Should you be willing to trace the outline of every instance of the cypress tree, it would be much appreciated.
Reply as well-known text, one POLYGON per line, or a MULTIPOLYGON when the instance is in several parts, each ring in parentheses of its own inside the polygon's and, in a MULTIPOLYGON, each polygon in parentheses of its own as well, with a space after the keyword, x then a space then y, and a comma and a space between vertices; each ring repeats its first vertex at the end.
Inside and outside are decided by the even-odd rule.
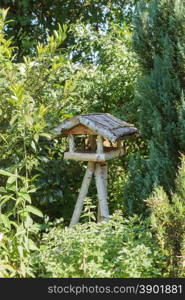
POLYGON ((138 56, 143 75, 139 81, 135 99, 138 107, 138 124, 141 136, 145 145, 145 151, 134 156, 130 163, 130 179, 125 189, 125 194, 127 198, 127 203, 131 212, 143 209, 143 201, 139 201, 147 198, 155 187, 161 185, 169 197, 174 189, 175 178, 179 161, 179 153, 184 152, 185 146, 185 105, 184 101, 185 73, 185 0, 152 0, 148 2, 142 0, 137 7, 134 22, 134 28, 133 45, 138 56))

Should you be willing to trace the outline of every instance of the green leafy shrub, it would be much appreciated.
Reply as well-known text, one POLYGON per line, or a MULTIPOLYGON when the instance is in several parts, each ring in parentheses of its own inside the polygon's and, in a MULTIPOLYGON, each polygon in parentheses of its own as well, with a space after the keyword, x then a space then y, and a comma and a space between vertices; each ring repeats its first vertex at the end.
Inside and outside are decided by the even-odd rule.
MULTIPOLYGON (((65 36, 65 31, 60 26, 53 36, 48 37, 48 43, 45 45, 39 44, 37 48, 37 55, 33 58, 24 58, 24 63, 21 64, 13 62, 13 49, 11 46, 11 40, 6 40, 6 36, 4 30, 7 11, 0 9, 0 108, 0 143, 1 149, 0 172, 0 231, 1 235, 0 248, 0 277, 24 277, 33 275, 30 260, 30 253, 37 249, 37 242, 40 228, 38 224, 43 216, 42 212, 38 208, 38 202, 34 201, 36 192, 38 188, 36 183, 39 176, 40 178, 39 169, 40 158, 42 151, 40 145, 41 141, 47 140, 49 144, 49 136, 48 131, 54 123, 48 121, 52 113, 50 97, 52 92, 51 88, 53 77, 63 63, 62 56, 59 58, 56 54, 58 47, 65 36), (50 63, 51 69, 46 68, 50 63), (49 77, 48 81, 45 80, 49 77)), ((57 103, 53 103, 53 112, 56 110, 57 103)), ((55 122, 54 114, 58 119, 58 115, 53 113, 53 120, 55 122)))
POLYGON ((70 228, 60 226, 52 229, 43 236, 39 250, 32 256, 34 267, 37 271, 35 276, 40 277, 79 277, 83 278, 104 277, 161 277, 163 273, 164 263, 165 256, 158 251, 158 246, 151 232, 147 222, 142 221, 136 216, 124 220, 118 212, 111 217, 109 222, 96 223, 90 222, 82 224, 78 224, 74 227, 70 228))
MULTIPOLYGON (((119 24, 123 20, 128 23, 130 23, 135 3, 139 0, 113 0, 115 1, 105 0, 91 1, 87 0, 79 1, 63 0, 57 1, 45 0, 45 2, 41 1, 28 1, 24 0, 20 1, 8 0, 1 0, 1 7, 5 8, 9 7, 9 11, 8 20, 15 20, 7 24, 6 31, 9 37, 13 35, 14 37, 14 44, 16 47, 15 51, 18 52, 18 56, 19 60, 22 60, 23 55, 33 55, 38 41, 47 42, 48 32, 50 35, 52 31, 57 29, 58 23, 63 24, 75 24, 81 22, 86 25, 92 24, 97 31, 100 28, 106 28, 107 24, 110 20, 116 20, 119 24)), ((75 39, 71 32, 64 44, 65 48, 70 44, 74 45, 75 39)))
POLYGON ((172 194, 172 199, 170 200, 168 196, 165 192, 162 187, 157 187, 153 194, 147 201, 151 211, 151 223, 158 239, 163 253, 167 254, 168 260, 167 260, 171 276, 185 276, 185 199, 185 157, 182 155, 182 163, 179 169, 178 176, 176 180, 176 192, 172 194))
POLYGON ((66 81, 64 95, 66 99, 66 103, 69 111, 73 113, 106 112, 112 113, 116 116, 131 122, 135 122, 135 113, 131 115, 130 105, 133 105, 134 89, 137 77, 139 73, 137 58, 131 47, 131 40, 132 36, 130 28, 124 24, 121 26, 114 24, 109 24, 109 30, 105 35, 102 31, 98 32, 91 26, 84 26, 81 24, 74 26, 73 33, 75 35, 76 45, 73 46, 71 50, 71 54, 81 51, 83 55, 79 62, 77 64, 72 55, 70 66, 70 73, 69 80, 66 81))
POLYGON ((0 243, 0 261, 1 265, 0 272, 0 277, 20 277, 33 276, 30 260, 30 253, 37 249, 35 239, 39 230, 39 225, 33 220, 33 216, 43 218, 42 212, 37 208, 32 205, 31 199, 31 195, 35 190, 34 186, 31 185, 30 180, 17 174, 13 174, 3 170, 0 170, 0 175, 8 177, 5 188, 0 187, 0 227, 1 238, 0 243))
MULTIPOLYGON (((95 224, 91 221, 95 219, 90 207, 86 206, 83 217, 86 223, 69 228, 57 224, 56 217, 65 216, 65 224, 68 223, 82 178, 78 175, 83 167, 79 164, 63 162, 63 153, 66 148, 65 142, 50 138, 49 132, 51 128, 73 114, 97 111, 110 112, 123 119, 135 122, 137 107, 134 98, 134 88, 139 71, 136 57, 131 48, 131 38, 130 29, 113 25, 105 35, 98 32, 90 28, 77 25, 76 30, 81 27, 85 30, 83 35, 73 32, 75 40, 79 41, 78 45, 68 49, 70 54, 76 52, 90 54, 77 61, 77 57, 70 61, 60 48, 66 36, 66 27, 59 26, 52 36, 46 36, 47 43, 37 45, 35 54, 30 57, 21 58, 22 63, 15 63, 14 50, 11 45, 12 40, 7 40, 4 30, 8 26, 5 20, 7 11, 0 10, 0 145, 1 149, 0 172, 0 277, 155 277, 169 276, 166 267, 166 252, 158 249, 158 245, 147 221, 142 221, 136 216, 124 220, 119 214, 115 214, 108 223, 95 224), (52 218, 48 223, 43 221, 44 213, 52 218), (43 231, 47 231, 42 238, 43 231)), ((117 208, 123 208, 123 199, 121 195, 121 187, 127 180, 122 167, 127 165, 127 158, 110 165, 109 180, 110 210, 113 211, 117 208)), ((142 152, 142 141, 137 143, 127 142, 133 152, 137 149, 142 152)), ((183 236, 179 255, 184 256, 183 236)), ((142 173, 141 178, 139 193, 142 186, 142 173)), ((180 122, 183 123, 183 115, 180 122)))

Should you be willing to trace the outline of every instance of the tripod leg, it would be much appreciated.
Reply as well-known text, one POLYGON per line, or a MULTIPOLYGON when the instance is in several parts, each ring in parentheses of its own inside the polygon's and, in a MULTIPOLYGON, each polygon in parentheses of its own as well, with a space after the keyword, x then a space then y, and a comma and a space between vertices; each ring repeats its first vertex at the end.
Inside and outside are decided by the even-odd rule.
POLYGON ((107 199, 107 164, 106 162, 104 163, 96 163, 95 170, 95 177, 99 203, 98 208, 98 221, 108 220, 109 216, 109 213, 107 199))
POLYGON ((94 172, 95 163, 93 162, 88 162, 87 170, 86 171, 79 194, 75 207, 72 218, 71 219, 69 227, 71 227, 79 222, 80 217, 83 207, 84 200, 87 194, 88 190, 92 177, 92 176, 94 172))

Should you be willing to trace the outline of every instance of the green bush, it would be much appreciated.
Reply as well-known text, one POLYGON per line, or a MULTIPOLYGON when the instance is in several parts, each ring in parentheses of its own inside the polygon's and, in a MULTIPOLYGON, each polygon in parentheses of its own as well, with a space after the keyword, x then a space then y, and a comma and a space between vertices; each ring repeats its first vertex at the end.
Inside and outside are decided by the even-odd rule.
MULTIPOLYGON (((49 134, 51 128, 74 114, 98 111, 113 113, 118 117, 135 123, 136 115, 141 106, 134 98, 134 89, 139 71, 137 59, 131 48, 131 34, 129 28, 110 24, 107 32, 95 31, 92 26, 74 25, 73 35, 77 44, 64 51, 60 48, 66 38, 66 28, 59 26, 52 36, 47 36, 47 43, 38 45, 34 55, 21 59, 22 63, 16 63, 11 40, 6 39, 5 29, 7 25, 6 18, 7 11, 0 9, 0 145, 1 149, 0 172, 0 277, 157 277, 170 276, 174 269, 178 276, 183 275, 184 254, 185 250, 183 188, 183 174, 179 178, 178 190, 170 200, 161 188, 147 201, 152 210, 151 220, 153 229, 157 231, 157 242, 147 219, 143 221, 137 215, 124 220, 118 212, 110 218, 110 222, 97 224, 92 222, 96 219, 89 206, 85 206, 83 224, 79 224, 72 228, 65 227, 69 220, 83 175, 81 163, 63 162, 63 154, 67 145, 63 141, 52 138, 49 134), (64 225, 58 225, 61 221, 56 219, 64 216, 64 225), (84 54, 78 61, 78 53, 84 54), (162 202, 158 203, 158 195, 162 198, 162 202), (68 57, 76 53, 73 58, 68 57)), ((169 174, 165 166, 160 176, 160 160, 154 156, 148 157, 146 142, 139 138, 133 142, 125 142, 125 146, 129 148, 132 153, 138 150, 140 160, 136 160, 136 167, 132 165, 131 184, 124 197, 128 200, 128 206, 131 212, 135 204, 140 212, 143 211, 143 201, 139 203, 138 198, 143 199, 146 191, 151 190, 151 184, 147 185, 148 181, 143 179, 154 179, 157 185, 160 178, 168 180, 163 174, 169 174), (159 163, 157 169, 152 168, 156 158, 159 163), (146 163, 149 167, 150 172, 146 172, 146 163), (154 171, 157 177, 151 177, 154 171)), ((122 187, 128 180, 128 175, 125 171, 128 165, 127 157, 110 164, 108 193, 111 214, 116 209, 123 209, 124 205, 122 187)), ((162 80, 158 81, 158 70, 171 70, 170 65, 165 69, 168 56, 166 51, 159 60, 155 59, 155 67, 148 80, 143 81, 143 95, 148 95, 149 88, 154 83, 154 96, 156 91, 161 95, 157 83, 162 84, 166 102, 169 98, 162 80), (164 58, 161 64, 157 63, 164 58)), ((184 98, 181 92, 181 101, 175 111, 179 121, 177 130, 181 139, 181 146, 183 149, 184 123, 184 112, 180 108, 184 98)), ((167 139, 172 147, 171 152, 175 148, 168 125, 171 124, 167 118, 165 134, 170 133, 167 139)), ((144 96, 143 107, 147 108, 147 115, 143 109, 142 115, 146 117, 152 107, 147 107, 144 96)), ((162 139, 157 135, 161 151, 167 151, 162 146, 162 139)), ((143 130, 157 130, 146 123, 143 130)), ((90 195, 95 203, 95 190, 91 188, 90 195)), ((179 62, 183 56, 179 55, 177 65, 183 67, 179 62)), ((155 97, 148 97, 156 104, 155 97)), ((151 144, 151 150, 155 149, 155 143, 151 144)), ((169 81, 174 78, 170 71, 169 81)), ((162 133, 159 127, 157 132, 162 133)))
POLYGON ((139 73, 137 58, 131 47, 131 40, 132 36, 130 28, 124 25, 120 26, 118 24, 110 23, 109 26, 109 30, 106 35, 93 29, 93 27, 80 25, 74 26, 73 33, 75 36, 76 43, 71 49, 71 54, 81 51, 83 54, 79 62, 77 64, 73 57, 71 59, 69 71, 69 79, 65 85, 65 91, 64 95, 68 109, 72 113, 106 112, 113 114, 118 117, 131 122, 135 121, 135 114, 129 107, 133 105, 134 91, 137 77, 139 73))
POLYGON ((181 277, 181 276, 185 277, 185 199, 185 156, 182 156, 182 163, 179 169, 178 176, 176 180, 176 192, 172 194, 172 199, 170 200, 168 196, 165 192, 162 187, 157 187, 153 194, 147 201, 151 211, 151 222, 152 226, 156 233, 161 249, 161 251, 167 255, 167 262, 169 266, 169 269, 171 276, 181 277))
POLYGON ((7 10, 0 10, 0 116, 0 143, 1 149, 0 172, 0 232, 1 236, 0 245, 0 277, 21 277, 32 276, 30 261, 30 253, 37 248, 37 242, 39 235, 39 222, 43 216, 42 212, 38 209, 39 204, 33 201, 38 188, 37 184, 37 180, 40 175, 39 169, 40 159, 43 153, 41 143, 44 140, 49 142, 50 137, 48 132, 55 122, 55 117, 58 119, 57 113, 54 114, 57 105, 56 96, 52 95, 54 100, 52 104, 50 98, 52 93, 51 88, 53 84, 54 73, 56 74, 63 65, 63 56, 57 56, 56 53, 59 45, 65 38, 65 31, 59 26, 58 31, 55 31, 53 36, 48 37, 48 44, 45 45, 39 44, 37 48, 37 53, 34 58, 24 58, 24 64, 14 63, 13 50, 11 46, 11 40, 7 40, 4 30, 6 26, 6 18, 7 10), (54 118, 49 122, 52 114, 54 118), (47 70, 49 64, 51 68, 47 70))
POLYGON ((109 222, 96 223, 90 222, 79 224, 71 228, 63 227, 59 226, 51 229, 48 233, 44 234, 39 250, 34 253, 33 260, 34 270, 37 270, 35 276, 40 277, 70 277, 91 278, 108 277, 112 278, 121 277, 125 278, 130 277, 159 277, 163 276, 163 270, 165 266, 165 257, 158 249, 159 247, 154 238, 146 221, 142 221, 137 216, 127 219, 123 219, 119 212, 118 212, 111 217, 109 222))

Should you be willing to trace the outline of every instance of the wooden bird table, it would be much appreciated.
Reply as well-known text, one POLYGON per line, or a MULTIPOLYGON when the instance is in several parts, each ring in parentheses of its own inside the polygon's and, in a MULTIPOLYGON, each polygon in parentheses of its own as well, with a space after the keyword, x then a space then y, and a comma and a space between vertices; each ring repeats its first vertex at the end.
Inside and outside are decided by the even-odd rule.
POLYGON ((91 113, 93 114, 82 115, 67 119, 54 130, 59 136, 63 136, 68 137, 69 143, 69 151, 64 153, 64 158, 81 161, 88 161, 87 167, 80 191, 70 223, 70 227, 78 223, 83 207, 84 199, 86 198, 93 174, 95 179, 98 197, 98 221, 109 220, 109 212, 107 200, 107 160, 119 157, 125 154, 125 150, 122 144, 122 140, 126 137, 137 134, 137 129, 133 125, 119 119, 107 113, 91 113), (89 146, 83 151, 76 151, 75 142, 75 136, 85 136, 89 146), (103 143, 108 142, 108 147, 103 143))

